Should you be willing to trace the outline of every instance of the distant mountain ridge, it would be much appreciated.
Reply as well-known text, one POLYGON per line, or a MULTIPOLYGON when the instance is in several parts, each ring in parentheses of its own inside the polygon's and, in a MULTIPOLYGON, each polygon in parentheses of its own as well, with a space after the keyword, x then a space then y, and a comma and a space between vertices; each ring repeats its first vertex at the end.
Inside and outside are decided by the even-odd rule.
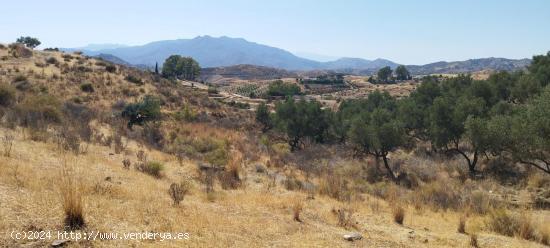
MULTIPOLYGON (((67 48, 61 50, 70 51, 79 50, 90 56, 101 56, 113 61, 123 61, 143 68, 148 67, 153 67, 157 61, 161 65, 168 56, 175 54, 193 57, 203 68, 216 67, 226 67, 238 65, 253 65, 293 71, 322 70, 330 70, 352 74, 367 75, 374 74, 380 67, 389 66, 395 69, 399 64, 389 60, 379 58, 374 60, 344 57, 333 61, 321 62, 299 57, 285 50, 248 41, 241 38, 232 38, 224 36, 217 38, 209 36, 199 36, 192 39, 185 39, 158 41, 138 46, 127 46, 115 44, 97 44, 79 48, 67 48)), ((439 62, 423 65, 406 65, 413 75, 441 73, 464 73, 485 70, 515 70, 524 69, 530 62, 529 58, 517 60, 501 58, 485 58, 451 62, 439 62)))
MULTIPOLYGON (((61 50, 70 51, 79 50, 90 56, 95 56, 99 54, 110 54, 119 58, 131 64, 147 65, 152 66, 157 62, 160 64, 169 56, 175 54, 192 57, 197 60, 202 67, 219 67, 246 64, 270 67, 291 70, 304 70, 344 68, 351 60, 358 65, 365 66, 368 68, 374 67, 370 63, 388 65, 393 67, 398 64, 390 61, 378 59, 372 61, 354 58, 343 58, 335 61, 327 62, 321 62, 299 57, 285 50, 256 43, 240 38, 232 38, 223 36, 218 38, 207 36, 201 36, 191 39, 185 39, 158 41, 139 46, 125 46, 113 48, 95 50, 72 48, 66 48, 61 50)), ((98 47, 98 44, 92 47, 98 47)))
POLYGON ((466 73, 484 70, 505 71, 512 71, 524 69, 531 63, 531 59, 518 59, 520 60, 501 58, 496 58, 490 57, 492 58, 469 59, 471 60, 448 62, 442 61, 419 66, 417 65, 408 65, 407 67, 412 74, 419 75, 429 74, 448 73, 466 73))

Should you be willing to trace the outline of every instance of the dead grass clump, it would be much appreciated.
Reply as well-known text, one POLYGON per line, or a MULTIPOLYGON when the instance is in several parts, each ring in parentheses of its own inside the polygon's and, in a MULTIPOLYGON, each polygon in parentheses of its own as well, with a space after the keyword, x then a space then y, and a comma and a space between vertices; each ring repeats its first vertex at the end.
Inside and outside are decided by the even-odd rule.
POLYGON ((62 200, 63 208, 65 216, 64 223, 66 229, 73 230, 77 230, 82 228, 86 225, 84 217, 84 207, 83 190, 82 185, 78 184, 72 172, 64 168, 62 175, 60 189, 62 200))
POLYGON ((402 225, 404 220, 405 215, 405 211, 404 208, 398 205, 392 208, 392 213, 394 221, 399 224, 402 225))
POLYGON ((301 223, 302 221, 302 219, 300 217, 300 215, 303 209, 303 202, 300 200, 295 200, 292 205, 293 215, 293 219, 296 221, 301 223))
POLYGON ((358 223, 354 220, 353 215, 355 211, 351 208, 346 208, 334 209, 334 208, 331 210, 333 214, 335 214, 338 220, 338 226, 348 229, 353 228, 358 229, 357 224, 358 223))
POLYGON ((450 209, 459 209, 461 205, 461 199, 460 190, 453 188, 451 182, 436 181, 423 186, 419 189, 414 191, 414 199, 420 201, 436 210, 441 209, 445 210, 450 209))
POLYGON ((503 235, 508 236, 513 236, 515 232, 519 229, 519 225, 518 220, 511 215, 504 209, 499 209, 492 211, 489 215, 487 220, 486 225, 490 230, 503 235))
POLYGON ((9 157, 11 156, 11 152, 13 147, 14 137, 14 136, 8 133, 5 133, 3 138, 2 136, 3 154, 4 156, 9 157))
POLYGON ((351 191, 349 188, 347 180, 345 180, 343 176, 331 170, 326 171, 319 181, 319 194, 328 196, 341 201, 349 201, 351 198, 351 191))
POLYGON ((225 168, 225 170, 221 172, 219 178, 221 185, 223 189, 236 189, 242 186, 242 182, 241 177, 242 171, 241 167, 243 162, 243 157, 241 153, 235 152, 232 157, 228 164, 225 168))
POLYGON ((464 234, 466 233, 465 229, 466 225, 466 218, 465 216, 461 216, 459 219, 459 221, 457 231, 459 233, 464 234))
POLYGON ((289 175, 291 176, 287 176, 287 177, 284 181, 284 185, 286 189, 291 191, 300 190, 302 189, 303 185, 302 181, 298 180, 295 175, 289 175))
POLYGON ((473 212, 479 214, 485 214, 489 212, 493 207, 493 206, 497 204, 493 202, 491 196, 484 192, 480 190, 476 190, 471 193, 468 198, 468 208, 473 212))
POLYGON ((479 248, 478 239, 477 234, 471 234, 470 237, 470 246, 474 248, 479 248))
POLYGON ((191 185, 187 180, 184 180, 178 184, 173 182, 170 186, 169 190, 169 194, 171 197, 174 203, 174 205, 179 205, 179 204, 184 198, 188 193, 190 191, 191 185))
POLYGON ((544 242, 548 242, 548 233, 543 230, 544 227, 540 227, 535 225, 532 220, 530 216, 524 214, 514 215, 510 213, 504 209, 499 209, 491 212, 486 222, 486 226, 492 231, 507 236, 516 236, 526 240, 538 241, 542 243, 544 242))

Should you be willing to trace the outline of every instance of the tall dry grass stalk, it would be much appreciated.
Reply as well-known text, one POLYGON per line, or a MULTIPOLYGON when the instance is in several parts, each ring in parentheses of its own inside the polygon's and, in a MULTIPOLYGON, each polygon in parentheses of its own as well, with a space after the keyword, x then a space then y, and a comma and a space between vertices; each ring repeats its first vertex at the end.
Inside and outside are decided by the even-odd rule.
POLYGON ((64 218, 64 223, 65 229, 72 230, 77 230, 82 228, 86 226, 84 215, 84 189, 82 183, 78 180, 77 175, 74 168, 68 166, 65 160, 61 172, 61 177, 59 181, 59 188, 62 200, 62 203, 65 217, 64 218))

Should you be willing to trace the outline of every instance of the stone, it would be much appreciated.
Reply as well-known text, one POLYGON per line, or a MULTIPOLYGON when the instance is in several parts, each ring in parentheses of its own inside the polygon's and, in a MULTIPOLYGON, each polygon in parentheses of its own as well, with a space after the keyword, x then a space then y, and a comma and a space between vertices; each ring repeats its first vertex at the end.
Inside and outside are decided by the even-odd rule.
POLYGON ((51 247, 63 247, 66 243, 70 242, 70 240, 54 240, 51 245, 51 247))
POLYGON ((343 238, 348 241, 351 241, 360 240, 364 237, 359 233, 349 233, 351 234, 347 234, 343 235, 343 238))

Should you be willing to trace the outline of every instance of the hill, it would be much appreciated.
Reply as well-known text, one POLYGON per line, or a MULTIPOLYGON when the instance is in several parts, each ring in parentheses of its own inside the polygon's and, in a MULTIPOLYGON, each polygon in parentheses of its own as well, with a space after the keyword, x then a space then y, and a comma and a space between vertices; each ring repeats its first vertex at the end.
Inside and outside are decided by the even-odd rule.
MULTIPOLYGON (((527 190, 518 185, 506 186, 490 179, 476 180, 466 177, 461 158, 431 156, 426 151, 402 149, 391 153, 391 161, 406 170, 405 178, 417 178, 407 186, 385 180, 374 159, 355 159, 345 146, 312 144, 300 151, 291 152, 286 142, 269 133, 262 133, 252 111, 241 109, 238 104, 227 104, 220 100, 221 95, 203 88, 187 86, 190 82, 168 80, 149 72, 74 53, 33 51, 18 45, 8 46, 0 45, 0 138, 0 247, 51 247, 54 239, 70 247, 230 247, 298 246, 311 247, 467 247, 473 240, 482 247, 541 247, 549 235, 537 231, 548 222, 548 211, 534 207, 532 196, 548 188, 548 179, 536 174, 510 179, 532 187, 527 190), (56 233, 71 230, 77 232, 124 235, 130 233, 188 233, 188 239, 110 239, 58 240, 56 233), (503 219, 527 230, 529 235, 510 237, 498 234, 485 224, 495 216, 491 211, 504 209, 508 212, 494 212, 503 219), (39 239, 16 239, 8 235, 12 231, 29 232, 51 231, 53 238, 39 239), (352 232, 362 236, 361 240, 347 241, 343 236, 352 232), (465 227, 465 233, 457 230, 461 222, 465 227)), ((267 68, 244 68, 248 70, 271 70, 267 68)))
POLYGON ((468 73, 486 70, 503 71, 501 70, 508 71, 522 70, 531 63, 531 59, 519 59, 519 60, 500 58, 483 58, 479 59, 472 59, 464 61, 444 62, 446 61, 437 62, 419 66, 417 65, 407 65, 407 67, 412 74, 420 75, 443 73, 468 73))

